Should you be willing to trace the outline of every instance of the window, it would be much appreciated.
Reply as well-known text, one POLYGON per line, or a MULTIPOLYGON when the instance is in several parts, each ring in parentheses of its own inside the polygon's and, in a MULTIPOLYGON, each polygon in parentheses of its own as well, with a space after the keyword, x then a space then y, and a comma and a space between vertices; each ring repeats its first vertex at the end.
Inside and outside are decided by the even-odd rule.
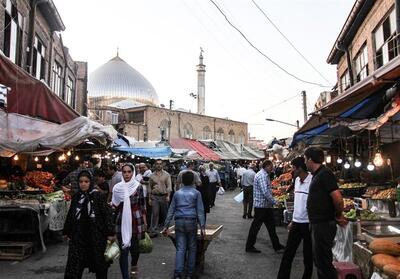
POLYGON ((140 111, 136 112, 127 112, 128 122, 137 123, 144 123, 144 111, 140 111))
POLYGON ((216 139, 219 140, 224 140, 224 130, 221 128, 220 127, 217 131, 216 135, 216 139))
POLYGON ((212 136, 212 134, 211 129, 207 126, 203 128, 203 133, 202 138, 205 140, 214 138, 212 136))
POLYGON ((118 113, 116 113, 112 112, 112 115, 111 124, 118 124, 118 113))
POLYGON ((162 141, 164 141, 168 139, 170 134, 169 129, 171 124, 169 120, 165 119, 163 119, 160 124, 159 126, 161 138, 162 141))
POLYGON ((356 81, 358 82, 362 80, 368 76, 368 59, 367 48, 365 44, 359 51, 355 58, 354 63, 354 72, 355 70, 356 81))
POLYGON ((240 144, 244 144, 245 142, 245 134, 242 132, 240 132, 239 137, 239 142, 240 144))
POLYGON ((232 143, 235 143, 235 134, 233 130, 230 130, 228 134, 228 141, 232 143))
POLYGON ((383 23, 377 28, 374 34, 375 48, 376 53, 375 54, 376 68, 379 68, 390 61, 398 55, 398 49, 396 31, 396 20, 395 11, 393 10, 383 23))
POLYGON ((340 89, 341 93, 342 93, 349 88, 351 84, 350 83, 350 77, 349 72, 347 69, 344 74, 341 76, 340 81, 340 89))
POLYGON ((191 124, 190 123, 186 123, 184 126, 183 131, 183 136, 184 138, 193 139, 193 128, 191 124))
POLYGON ((21 67, 21 59, 22 39, 23 31, 22 33, 23 23, 24 19, 17 9, 11 2, 11 0, 7 0, 6 3, 5 15, 4 30, 4 54, 12 60, 15 63, 21 67))
POLYGON ((74 107, 74 87, 73 80, 69 77, 68 76, 66 87, 65 102, 72 107, 74 107))
POLYGON ((60 63, 55 62, 53 66, 52 73, 52 90, 60 97, 62 97, 62 67, 58 64, 60 63))
POLYGON ((33 66, 32 75, 35 76, 37 79, 41 80, 45 80, 45 52, 46 48, 37 36, 35 36, 34 46, 33 53, 33 63, 32 68, 33 66))

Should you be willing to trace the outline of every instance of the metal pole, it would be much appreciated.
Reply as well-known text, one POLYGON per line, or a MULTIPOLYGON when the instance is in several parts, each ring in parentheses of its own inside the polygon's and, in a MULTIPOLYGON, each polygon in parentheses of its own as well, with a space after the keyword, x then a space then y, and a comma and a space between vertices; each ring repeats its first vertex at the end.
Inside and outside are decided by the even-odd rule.
POLYGON ((297 129, 301 128, 300 127, 299 120, 296 120, 297 129))
POLYGON ((308 118, 307 109, 307 100, 306 91, 302 91, 301 93, 302 95, 303 105, 304 121, 305 122, 306 122, 308 118))

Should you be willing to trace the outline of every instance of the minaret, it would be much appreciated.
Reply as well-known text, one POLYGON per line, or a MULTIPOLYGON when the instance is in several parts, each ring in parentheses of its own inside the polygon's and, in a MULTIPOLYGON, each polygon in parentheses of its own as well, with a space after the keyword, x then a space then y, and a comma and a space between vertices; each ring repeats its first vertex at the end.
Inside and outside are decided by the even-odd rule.
POLYGON ((205 113, 205 67, 206 67, 203 63, 203 52, 204 52, 202 48, 200 48, 199 65, 197 65, 198 81, 198 85, 197 98, 198 102, 197 109, 197 113, 200 114, 204 115, 205 113))

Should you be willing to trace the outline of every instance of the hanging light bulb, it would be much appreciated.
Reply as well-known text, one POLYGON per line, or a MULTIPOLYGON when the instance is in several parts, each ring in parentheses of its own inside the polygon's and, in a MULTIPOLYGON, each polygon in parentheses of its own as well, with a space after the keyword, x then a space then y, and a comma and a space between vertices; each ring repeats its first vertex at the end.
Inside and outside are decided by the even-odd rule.
POLYGON ((75 158, 76 161, 80 161, 78 160, 80 159, 78 155, 76 155, 75 158))
POLYGON ((38 162, 39 160, 38 156, 37 158, 36 156, 34 159, 35 162, 38 162))
POLYGON ((132 154, 131 157, 133 160, 135 157, 135 155, 132 154))
POLYGON ((329 164, 331 163, 332 159, 331 155, 327 155, 326 158, 326 163, 329 164))
POLYGON ((386 161, 388 166, 391 166, 391 159, 389 158, 388 157, 387 161, 386 161))
POLYGON ((380 152, 377 152, 375 155, 374 159, 373 160, 374 165, 378 167, 382 166, 384 162, 382 156, 380 152))
POLYGON ((362 164, 361 163, 357 158, 354 164, 356 168, 362 167, 361 166, 362 164))
POLYGON ((350 168, 350 164, 347 160, 344 165, 345 170, 346 169, 349 169, 350 168))
POLYGON ((66 159, 66 158, 65 154, 61 154, 63 155, 59 156, 58 160, 61 161, 65 161, 66 159))
POLYGON ((17 155, 15 155, 13 159, 16 161, 20 160, 19 159, 19 156, 17 155))
POLYGON ((338 156, 337 163, 340 164, 343 162, 343 159, 339 157, 338 156))
POLYGON ((71 156, 72 152, 71 154, 71 151, 68 151, 66 155, 69 156, 71 156))
POLYGON ((46 155, 45 160, 47 163, 49 160, 49 159, 46 155))
POLYGON ((367 165, 367 169, 370 171, 373 171, 375 169, 375 165, 373 164, 371 163, 373 162, 369 162, 368 167, 367 165))

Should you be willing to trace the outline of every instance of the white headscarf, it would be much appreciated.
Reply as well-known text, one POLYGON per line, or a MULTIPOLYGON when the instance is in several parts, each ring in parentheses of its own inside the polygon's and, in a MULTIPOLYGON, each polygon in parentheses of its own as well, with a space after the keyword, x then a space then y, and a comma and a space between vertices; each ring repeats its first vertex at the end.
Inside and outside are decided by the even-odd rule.
POLYGON ((132 236, 132 217, 130 197, 135 194, 137 190, 140 185, 140 183, 135 180, 135 171, 133 166, 130 166, 133 172, 131 180, 127 182, 122 178, 122 181, 115 185, 113 189, 112 202, 116 207, 123 201, 122 220, 121 228, 122 242, 122 246, 124 249, 130 247, 132 236))

